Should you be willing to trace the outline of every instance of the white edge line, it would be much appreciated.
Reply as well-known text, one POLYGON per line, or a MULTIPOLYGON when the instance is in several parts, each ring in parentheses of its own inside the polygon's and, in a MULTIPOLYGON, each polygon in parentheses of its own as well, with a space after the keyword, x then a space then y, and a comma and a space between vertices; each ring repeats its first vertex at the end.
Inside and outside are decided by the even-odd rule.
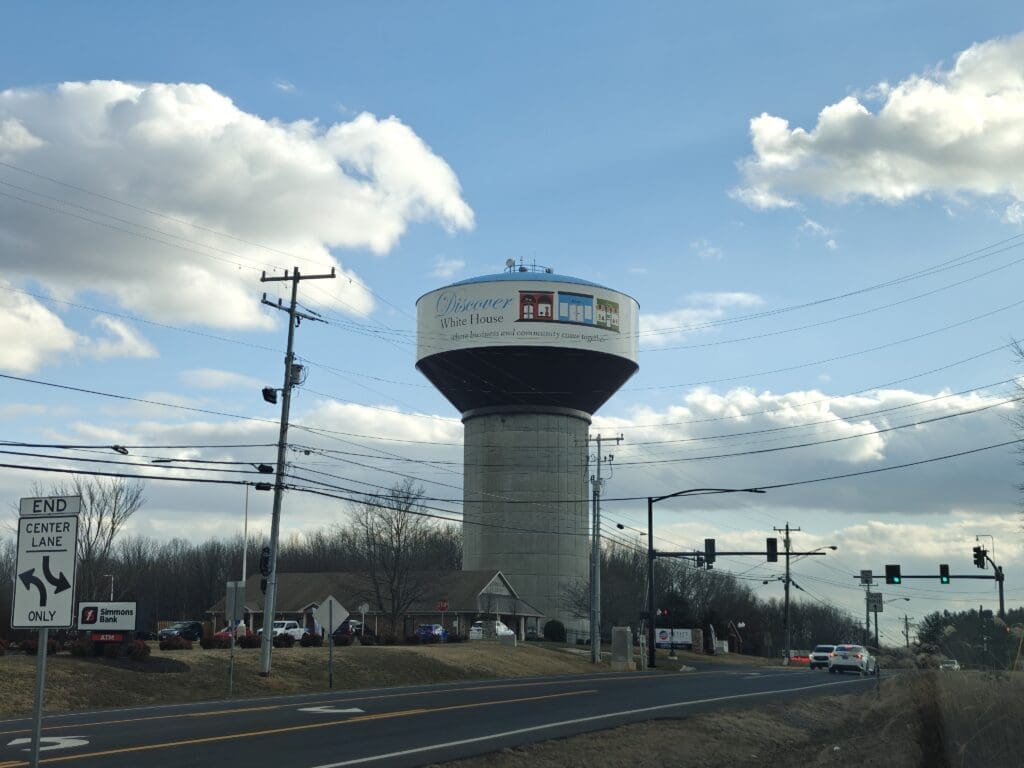
POLYGON ((407 756, 415 754, 508 737, 528 733, 618 717, 652 712, 701 704, 787 693, 861 682, 871 682, 870 677, 846 681, 823 683, 807 686, 686 701, 615 712, 545 724, 459 740, 339 762, 314 766, 310 768, 339 768, 407 756))

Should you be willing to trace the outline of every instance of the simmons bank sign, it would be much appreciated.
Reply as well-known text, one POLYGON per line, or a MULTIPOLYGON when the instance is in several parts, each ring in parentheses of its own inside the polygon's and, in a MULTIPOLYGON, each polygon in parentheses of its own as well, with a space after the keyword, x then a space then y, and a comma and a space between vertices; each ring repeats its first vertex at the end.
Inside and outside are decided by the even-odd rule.
POLYGON ((638 306, 635 300, 625 294, 584 283, 531 280, 518 281, 496 280, 446 287, 424 295, 417 303, 418 359, 447 351, 478 347, 507 346, 557 346, 605 352, 637 361, 638 306))

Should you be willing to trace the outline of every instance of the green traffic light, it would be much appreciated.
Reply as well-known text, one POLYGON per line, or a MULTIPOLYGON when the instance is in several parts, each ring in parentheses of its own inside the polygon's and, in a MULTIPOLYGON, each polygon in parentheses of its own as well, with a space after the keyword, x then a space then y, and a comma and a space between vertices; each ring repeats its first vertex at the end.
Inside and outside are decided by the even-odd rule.
POLYGON ((950 580, 948 576, 944 576, 940 577, 941 584, 946 584, 950 583, 950 580))
POLYGON ((893 576, 892 579, 892 583, 895 584, 901 584, 902 580, 900 576, 893 576))

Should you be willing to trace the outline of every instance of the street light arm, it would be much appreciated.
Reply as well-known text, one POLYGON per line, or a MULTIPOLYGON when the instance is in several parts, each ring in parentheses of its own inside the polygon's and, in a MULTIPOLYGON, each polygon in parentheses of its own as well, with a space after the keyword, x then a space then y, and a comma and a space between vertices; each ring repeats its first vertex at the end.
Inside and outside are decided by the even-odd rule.
POLYGON ((648 497, 649 502, 653 504, 668 499, 688 495, 711 495, 715 494, 743 492, 765 494, 765 490, 757 488, 734 489, 718 488, 695 488, 684 490, 669 494, 653 497, 648 497))

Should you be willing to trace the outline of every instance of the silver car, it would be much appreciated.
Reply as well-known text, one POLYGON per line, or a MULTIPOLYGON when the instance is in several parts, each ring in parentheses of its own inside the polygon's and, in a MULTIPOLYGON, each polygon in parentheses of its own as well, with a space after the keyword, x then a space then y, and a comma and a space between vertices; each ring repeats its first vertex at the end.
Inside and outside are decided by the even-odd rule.
POLYGON ((809 667, 812 671, 817 668, 826 669, 829 665, 829 658, 837 646, 830 644, 822 644, 815 647, 811 653, 809 659, 809 667))
POLYGON ((877 667, 877 661, 865 647, 857 645, 837 645, 830 657, 828 665, 829 673, 841 673, 846 671, 855 672, 862 675, 875 674, 877 667))

